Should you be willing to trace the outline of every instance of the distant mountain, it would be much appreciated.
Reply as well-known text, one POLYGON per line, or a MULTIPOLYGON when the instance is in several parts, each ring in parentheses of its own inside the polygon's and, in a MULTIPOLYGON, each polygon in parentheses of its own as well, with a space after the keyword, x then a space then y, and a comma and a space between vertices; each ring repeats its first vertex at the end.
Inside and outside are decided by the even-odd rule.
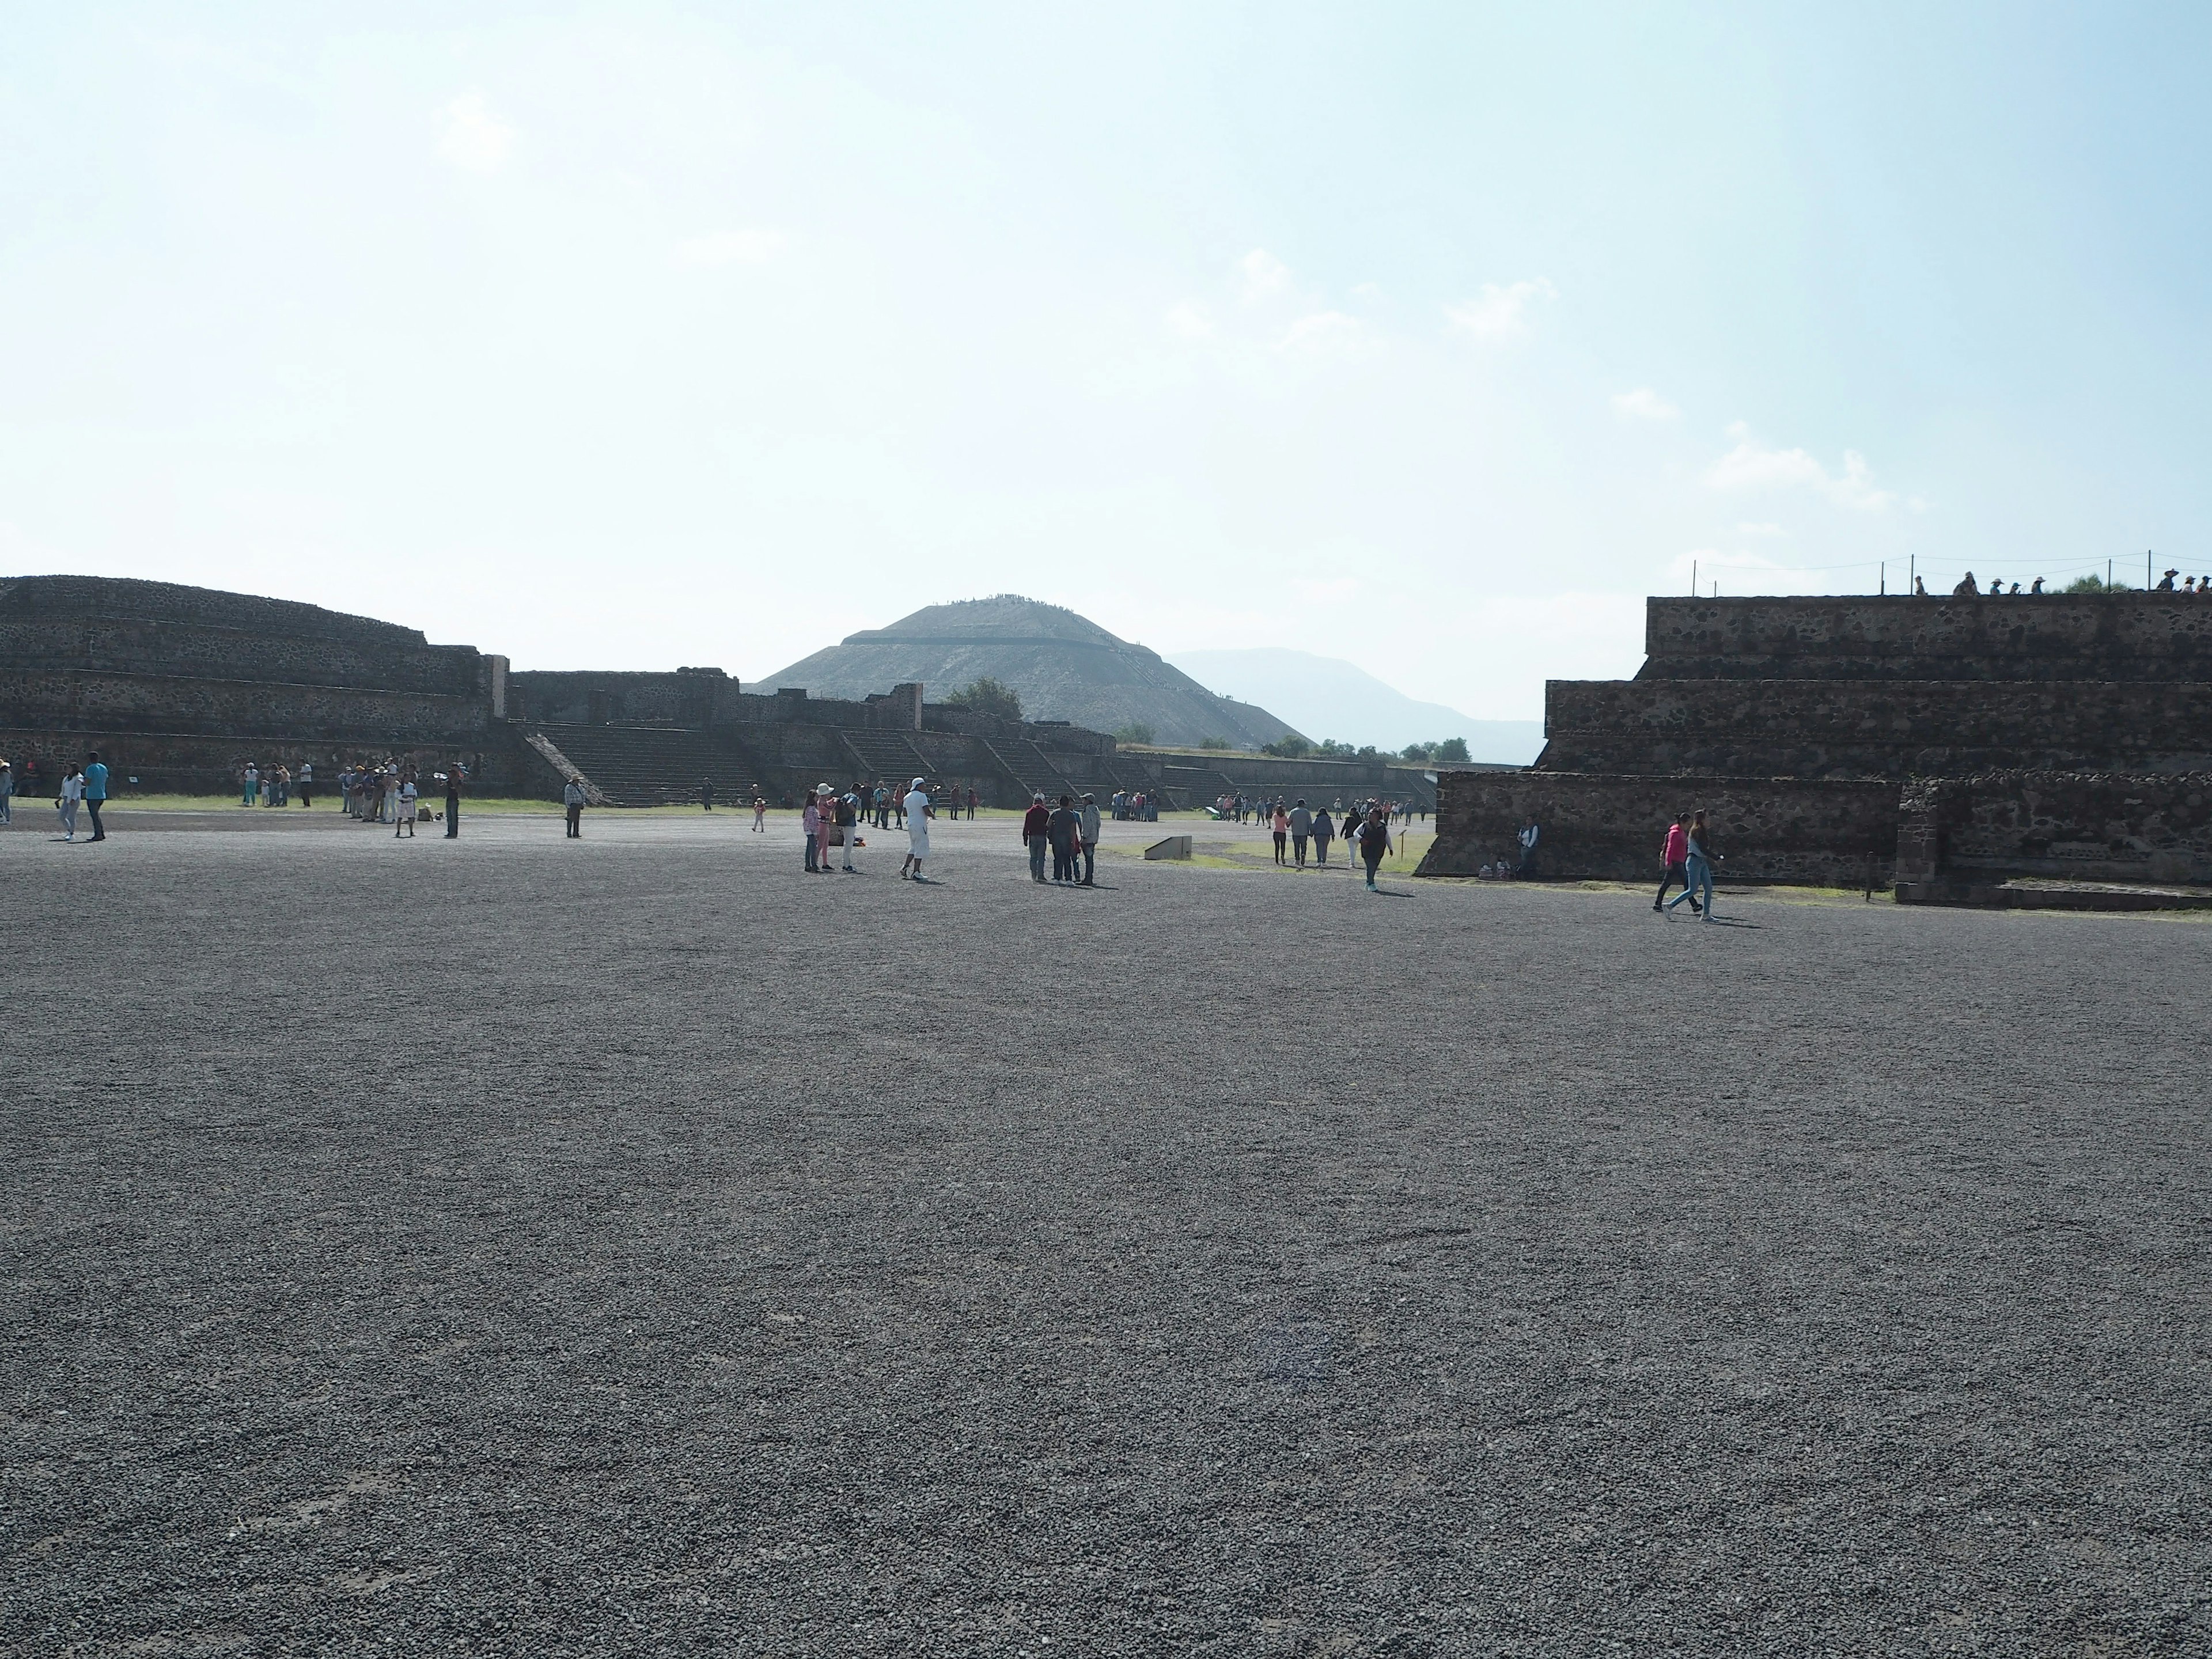
POLYGON ((799 688, 826 697, 858 698, 911 681, 923 684, 925 701, 938 702, 981 677, 995 678, 1017 690, 1028 719, 1062 720, 1109 733, 1133 724, 1148 726, 1159 744, 1195 744, 1215 737, 1243 750, 1276 740, 1292 729, 1265 708, 1217 696, 1146 647, 1125 641, 1071 611, 1012 594, 926 607, 881 629, 865 630, 778 672, 751 690, 799 688))
POLYGON ((1349 661, 1280 647, 1181 652, 1170 660, 1199 681, 1225 694, 1263 703, 1315 740, 1325 738, 1390 750, 1455 736, 1467 738, 1472 760, 1514 764, 1532 763, 1543 744, 1542 722, 1474 720, 1449 707, 1412 699, 1349 661))

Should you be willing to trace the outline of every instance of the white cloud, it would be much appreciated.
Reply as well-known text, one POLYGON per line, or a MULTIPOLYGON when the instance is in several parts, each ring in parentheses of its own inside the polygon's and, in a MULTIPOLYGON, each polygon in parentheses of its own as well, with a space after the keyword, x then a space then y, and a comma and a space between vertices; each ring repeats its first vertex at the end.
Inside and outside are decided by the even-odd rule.
POLYGON ((453 100, 445 109, 446 122, 439 146, 440 153, 448 162, 465 170, 487 174, 497 172, 508 159, 517 133, 494 116, 481 93, 471 92, 453 100))
POLYGON ((1844 452, 1841 472, 1832 473, 1812 454, 1801 448, 1778 450, 1760 445, 1744 423, 1737 422, 1728 429, 1736 446, 1708 472, 1707 482, 1714 488, 1730 490, 1808 487, 1840 507, 1875 513, 1887 508, 1896 499, 1893 493, 1876 487, 1863 456, 1854 451, 1844 452))
POLYGON ((1291 274, 1289 268, 1263 249, 1255 248, 1245 255, 1238 264, 1243 275, 1242 300, 1246 304, 1255 303, 1287 288, 1291 274))
POLYGON ((1504 284, 1485 284, 1474 298, 1444 308, 1449 329, 1484 340, 1500 340, 1525 332, 1528 327, 1528 313, 1532 301, 1556 300, 1557 291, 1547 280, 1534 277, 1504 284))
POLYGON ((1784 536, 1787 533, 1783 526, 1773 522, 1740 522, 1735 527, 1738 533, 1741 535, 1763 538, 1784 536))
POLYGON ((1214 324, 1206 307, 1195 301, 1185 300, 1171 307, 1166 314, 1166 323, 1170 331, 1185 339, 1200 339, 1209 337, 1214 333, 1214 324))
POLYGON ((733 264, 759 264, 773 259, 787 247, 790 239, 785 231, 771 228, 750 228, 722 231, 678 241, 671 253, 675 264, 687 268, 714 267, 733 264))
POLYGON ((1323 311, 1304 316, 1293 322, 1277 345, 1279 350, 1313 352, 1361 350, 1372 343, 1372 331, 1362 320, 1338 311, 1323 311))
POLYGON ((1623 417, 1658 422, 1672 421, 1680 417, 1680 410, 1665 400, 1651 388, 1643 387, 1616 394, 1610 400, 1615 411, 1623 417))

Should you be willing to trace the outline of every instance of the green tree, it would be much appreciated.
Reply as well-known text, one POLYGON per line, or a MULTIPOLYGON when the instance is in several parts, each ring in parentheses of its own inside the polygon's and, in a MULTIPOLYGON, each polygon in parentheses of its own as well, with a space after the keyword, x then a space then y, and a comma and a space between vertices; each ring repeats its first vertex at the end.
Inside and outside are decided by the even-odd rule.
POLYGON ((946 700, 951 704, 1009 720, 1020 720, 1023 717, 1022 705, 1018 693, 1011 687, 994 678, 986 676, 979 678, 966 686, 950 694, 946 700))
POLYGON ((1202 750, 1229 750, 1232 746, 1227 739, 1216 736, 1210 736, 1200 738, 1199 746, 1202 750))
POLYGON ((1409 761, 1421 763, 1430 760, 1434 751, 1434 744, 1417 742, 1409 744, 1403 750, 1401 758, 1409 761))
POLYGON ((1437 745, 1434 758, 1439 763, 1467 764, 1471 760, 1467 739, 1455 737, 1443 740, 1437 745))
POLYGON ((1150 724, 1136 721, 1131 721, 1116 729, 1112 734, 1121 744, 1151 744, 1155 742, 1155 729, 1150 724))
POLYGON ((1298 758, 1305 757, 1313 746, 1304 737, 1293 732, 1285 733, 1284 737, 1273 743, 1261 744, 1261 753, 1279 757, 1298 758))
POLYGON ((2064 591, 2069 593, 2089 593, 2129 592, 2134 591, 2124 581, 2115 580, 2108 584, 2105 580, 2094 574, 2087 574, 2075 579, 2068 585, 2064 591))

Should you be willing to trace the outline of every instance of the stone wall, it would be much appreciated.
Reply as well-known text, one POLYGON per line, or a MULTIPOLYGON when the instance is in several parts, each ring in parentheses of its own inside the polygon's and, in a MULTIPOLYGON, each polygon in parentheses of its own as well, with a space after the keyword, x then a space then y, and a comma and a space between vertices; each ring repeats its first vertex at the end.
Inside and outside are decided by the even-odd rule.
POLYGON ((1966 599, 1853 598, 1652 599, 1647 602, 1647 659, 1638 679, 1887 678, 1912 679, 2212 679, 2212 601, 2190 594, 2150 593, 1966 599))
POLYGON ((1539 874, 1550 879, 1660 880, 1662 839, 1677 812, 1707 811, 1723 880, 1854 886, 1866 881, 1870 866, 1877 884, 1887 885, 1897 845, 1898 787, 1883 781, 1820 781, 1797 779, 1590 776, 1515 770, 1441 773, 1436 839, 1417 872, 1423 875, 1471 875, 1482 865, 1518 859, 1517 833, 1533 812, 1540 825, 1539 874))
POLYGON ((480 653, 471 647, 428 646, 417 636, 398 641, 284 636, 195 623, 108 617, 33 617, 0 613, 0 664, 21 671, 114 672, 276 684, 353 686, 418 691, 445 696, 473 696, 478 687, 480 653))
POLYGON ((308 639, 350 643, 378 650, 401 650, 426 644, 422 632, 371 618, 349 615, 301 603, 161 582, 80 576, 37 576, 0 579, 0 619, 70 623, 88 618, 126 618, 191 624, 238 633, 249 638, 308 639))
POLYGON ((672 672, 524 671, 508 675, 509 716, 519 720, 552 724, 604 724, 701 727, 733 720, 739 695, 739 684, 718 668, 683 668, 672 672))
POLYGON ((1636 681, 1550 682, 1547 697, 1547 748, 1538 765, 1547 771, 1744 775, 1767 773, 1811 777, 1885 776, 1970 772, 2006 764, 2049 770, 2212 770, 2212 684, 2180 682, 1811 680, 1784 681, 1640 679, 1636 681))
POLYGON ((64 765, 82 763, 88 751, 97 750, 111 769, 111 787, 118 799, 152 793, 224 797, 234 793, 242 769, 250 761, 264 769, 283 763, 297 773, 302 763, 312 761, 325 790, 347 761, 374 762, 397 759, 426 775, 458 757, 469 768, 480 793, 538 793, 527 779, 524 758, 506 729, 494 728, 464 744, 348 743, 299 735, 254 738, 229 735, 101 731, 64 725, 30 726, 0 725, 0 757, 8 759, 21 776, 27 761, 36 759, 44 793, 50 796, 64 765))
POLYGON ((2212 774, 2160 776, 2008 770, 1960 778, 1919 780, 1905 788, 1901 810, 1899 878, 1916 881, 1993 879, 2021 875, 2124 881, 2212 882, 2212 774))
POLYGON ((179 734, 228 734, 246 738, 309 736, 321 741, 404 744, 444 742, 481 744, 490 720, 489 699, 329 685, 301 685, 136 674, 0 670, 0 726, 24 729, 52 725, 94 732, 163 732, 179 734))

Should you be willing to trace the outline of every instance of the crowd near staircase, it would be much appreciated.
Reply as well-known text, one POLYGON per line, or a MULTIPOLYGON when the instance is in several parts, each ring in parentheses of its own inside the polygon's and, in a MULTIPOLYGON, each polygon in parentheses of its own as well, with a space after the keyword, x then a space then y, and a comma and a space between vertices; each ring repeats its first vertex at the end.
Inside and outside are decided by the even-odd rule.
POLYGON ((608 805, 638 806, 697 802, 702 779, 712 783, 716 801, 733 805, 769 779, 741 744, 724 735, 694 729, 605 725, 545 725, 531 733, 530 744, 559 769, 549 748, 584 779, 587 790, 608 805))

